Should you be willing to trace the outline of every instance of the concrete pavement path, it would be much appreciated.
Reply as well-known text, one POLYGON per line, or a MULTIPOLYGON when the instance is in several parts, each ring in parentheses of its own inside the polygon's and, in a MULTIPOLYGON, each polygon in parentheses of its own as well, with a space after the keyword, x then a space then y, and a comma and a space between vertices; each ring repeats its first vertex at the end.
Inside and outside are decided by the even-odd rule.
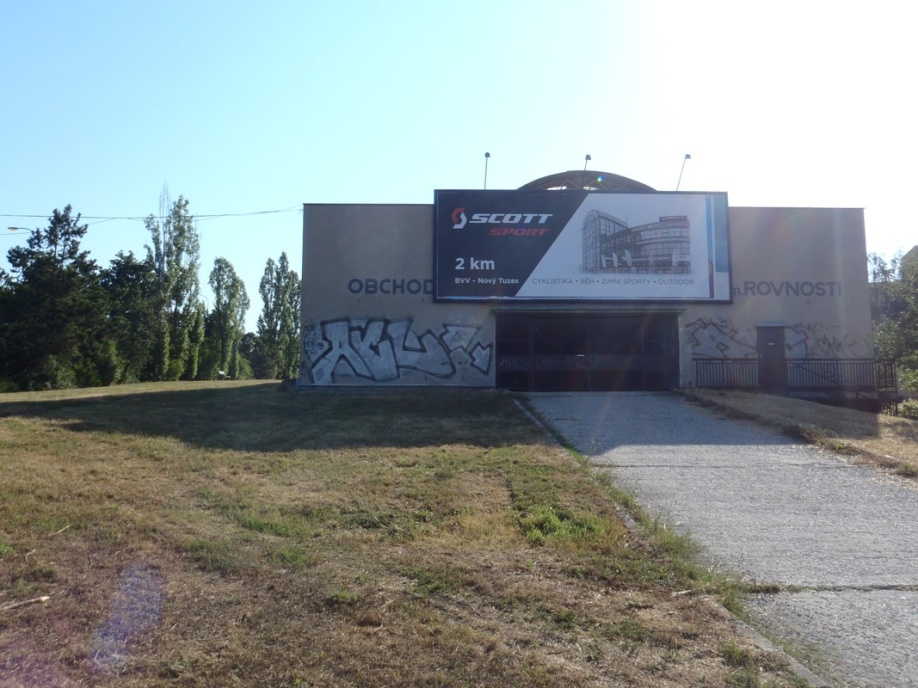
POLYGON ((812 653, 812 669, 837 686, 899 688, 918 687, 918 487, 915 482, 892 477, 875 468, 852 465, 837 455, 803 444, 749 422, 726 419, 677 395, 661 393, 541 393, 528 396, 532 408, 598 469, 610 471, 620 485, 633 493, 647 512, 662 515, 668 522, 689 533, 704 549, 704 557, 713 565, 758 582, 780 584, 786 592, 752 597, 746 602, 756 624, 812 653))

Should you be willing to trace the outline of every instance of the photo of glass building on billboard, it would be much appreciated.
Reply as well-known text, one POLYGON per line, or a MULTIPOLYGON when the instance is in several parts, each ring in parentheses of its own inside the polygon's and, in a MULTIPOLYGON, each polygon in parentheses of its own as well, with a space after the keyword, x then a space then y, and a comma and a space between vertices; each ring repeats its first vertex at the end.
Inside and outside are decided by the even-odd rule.
POLYGON ((690 222, 686 216, 662 216, 657 222, 631 227, 616 217, 593 209, 585 218, 583 226, 583 272, 685 274, 691 272, 690 240, 690 222))

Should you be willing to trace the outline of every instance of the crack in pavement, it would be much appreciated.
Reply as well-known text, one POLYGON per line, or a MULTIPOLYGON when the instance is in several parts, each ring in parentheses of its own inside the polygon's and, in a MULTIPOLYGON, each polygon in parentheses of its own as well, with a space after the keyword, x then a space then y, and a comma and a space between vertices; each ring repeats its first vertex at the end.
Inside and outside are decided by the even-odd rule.
POLYGON ((788 585, 761 583, 757 582, 750 594, 766 595, 793 594, 807 592, 866 592, 889 591, 918 592, 918 583, 878 585, 788 585), (770 585, 774 585, 776 589, 770 589, 770 585), (760 585, 764 589, 759 589, 760 585))

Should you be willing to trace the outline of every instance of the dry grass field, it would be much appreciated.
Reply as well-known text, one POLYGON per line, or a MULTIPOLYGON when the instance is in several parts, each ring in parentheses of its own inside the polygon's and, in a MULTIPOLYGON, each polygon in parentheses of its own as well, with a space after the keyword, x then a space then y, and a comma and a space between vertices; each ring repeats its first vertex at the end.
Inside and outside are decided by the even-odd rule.
POLYGON ((649 522, 641 535, 627 530, 619 513, 628 500, 543 436, 505 393, 423 390, 286 394, 275 383, 185 383, 0 396, 0 687, 138 686, 571 687, 583 686, 802 686, 779 656, 758 650, 736 629, 723 605, 738 594, 738 584, 717 579, 686 560, 687 543, 649 522))

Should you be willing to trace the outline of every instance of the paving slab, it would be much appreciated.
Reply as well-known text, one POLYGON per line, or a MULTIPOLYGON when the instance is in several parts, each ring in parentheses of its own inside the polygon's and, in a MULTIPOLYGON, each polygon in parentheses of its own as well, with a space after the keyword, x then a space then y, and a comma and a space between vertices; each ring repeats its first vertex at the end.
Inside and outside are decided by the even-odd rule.
POLYGON ((746 605, 759 627, 773 635, 778 635, 798 648, 812 653, 810 668, 837 686, 851 686, 877 688, 918 685, 918 653, 915 642, 918 631, 918 591, 906 590, 807 590, 790 593, 756 596, 746 600, 746 605))
POLYGON ((800 644, 821 649, 814 654, 828 662, 811 668, 828 668, 838 686, 918 687, 918 488, 913 481, 897 478, 872 467, 852 465, 836 454, 791 440, 778 432, 744 421, 728 419, 672 393, 542 393, 529 395, 530 406, 598 469, 611 473, 619 485, 632 492, 647 512, 659 515, 694 538, 704 549, 704 557, 713 565, 753 580, 781 585, 790 592, 750 599, 750 610, 759 624, 800 644))

